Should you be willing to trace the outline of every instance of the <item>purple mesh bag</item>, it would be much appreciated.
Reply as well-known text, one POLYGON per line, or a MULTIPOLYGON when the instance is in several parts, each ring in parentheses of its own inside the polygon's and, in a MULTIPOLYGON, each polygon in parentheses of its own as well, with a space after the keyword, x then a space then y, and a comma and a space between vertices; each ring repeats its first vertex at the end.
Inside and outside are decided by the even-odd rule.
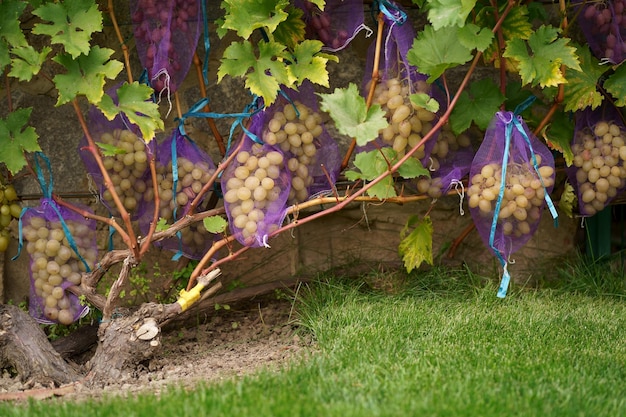
POLYGON ((607 61, 614 64, 618 64, 622 62, 626 56, 626 43, 624 42, 626 34, 626 15, 625 4, 620 0, 616 1, 610 0, 599 2, 588 2, 581 5, 582 2, 576 1, 579 5, 575 9, 578 13, 577 21, 587 41, 592 52, 598 59, 607 61))
MULTIPOLYGON (((68 286, 80 285, 83 273, 91 270, 97 261, 96 224, 94 220, 87 219, 81 215, 58 205, 50 197, 43 197, 37 207, 26 209, 20 219, 20 251, 24 241, 30 258, 30 283, 29 314, 40 323, 49 324, 58 323, 68 325, 77 320, 88 312, 88 307, 81 304, 77 296, 67 291, 68 286)), ((79 208, 89 212, 89 208, 76 203, 79 208)), ((49 194, 44 188, 44 195, 50 196, 51 188, 49 194)))
MULTIPOLYGON (((198 147, 190 138, 182 134, 179 129, 174 129, 171 135, 157 147, 157 171, 160 199, 159 218, 163 218, 170 224, 184 216, 188 213, 190 205, 204 186, 215 172, 215 166, 209 155, 198 147), (172 164, 175 156, 176 164, 172 164)), ((159 247, 177 252, 177 256, 183 256, 193 259, 200 259, 209 248, 215 239, 215 235, 208 232, 201 222, 197 222, 180 231, 180 235, 154 243, 159 247)), ((145 194, 146 211, 140 222, 140 228, 144 234, 148 231, 154 212, 154 196, 153 189, 149 188, 145 194)))
POLYGON ((331 51, 338 51, 347 47, 361 30, 367 30, 368 36, 373 32, 364 23, 364 3, 360 0, 326 0, 324 11, 320 10, 318 6, 307 0, 296 0, 295 5, 303 10, 303 19, 306 25, 305 29, 307 38, 320 40, 324 45, 324 49, 331 51))
MULTIPOLYGON (((285 216, 287 199, 290 191, 291 177, 286 165, 286 159, 280 149, 268 144, 257 143, 246 134, 242 139, 244 143, 234 160, 226 167, 221 180, 221 187, 224 198, 224 204, 228 218, 231 232, 241 244, 251 247, 269 246, 267 242, 269 235, 280 227, 285 216)), ((267 114, 263 111, 253 116, 249 131, 258 137, 266 124, 267 114)))
POLYGON ((456 135, 448 128, 444 128, 439 135, 430 155, 427 166, 431 171, 431 178, 422 177, 417 180, 418 193, 427 194, 432 198, 438 198, 449 191, 454 186, 458 186, 462 178, 469 174, 470 168, 474 155, 474 153, 469 136, 465 134, 456 135))
POLYGON ((289 205, 306 201, 312 195, 329 191, 333 188, 340 169, 341 159, 337 143, 328 133, 322 121, 318 105, 318 98, 315 94, 311 83, 305 83, 300 86, 298 91, 283 89, 282 93, 272 105, 264 111, 267 122, 262 128, 262 137, 264 142, 281 149, 286 159, 286 165, 291 175, 291 187, 288 200, 289 205))
POLYGON ((606 207, 616 195, 626 189, 626 129, 618 112, 611 104, 602 106, 595 110, 587 109, 576 113, 576 124, 574 137, 571 145, 574 156, 573 164, 567 169, 569 181, 577 190, 579 213, 584 216, 592 216, 606 207))
POLYGON ((546 203, 555 219, 557 215, 549 196, 554 184, 555 173, 554 159, 549 149, 530 132, 521 117, 511 112, 500 112, 496 113, 472 162, 469 187, 467 191, 470 211, 476 227, 485 245, 491 248, 500 261, 504 269, 503 281, 499 293, 501 297, 505 297, 509 278, 507 267, 509 256, 520 248, 530 239, 537 228, 546 203), (502 185, 503 170, 505 179, 502 185))
MULTIPOLYGON (((398 153, 398 157, 402 157, 409 150, 419 143, 437 121, 437 115, 425 109, 413 105, 408 97, 412 94, 424 93, 434 97, 434 90, 426 83, 427 76, 418 72, 418 68, 409 64, 406 58, 408 52, 412 45, 415 35, 411 22, 391 18, 385 14, 384 24, 383 39, 379 64, 379 81, 375 88, 373 104, 379 104, 386 113, 390 126, 380 131, 378 140, 379 146, 391 146, 398 153)), ((375 52, 375 42, 368 49, 368 57, 362 90, 365 97, 369 95, 375 52)), ((437 136, 433 137, 413 155, 427 167, 428 158, 436 140, 437 136)), ((401 8, 397 6, 397 13, 404 13, 401 8)))
POLYGON ((166 91, 175 92, 178 88, 188 73, 198 41, 202 24, 200 0, 130 0, 130 10, 137 50, 141 64, 146 68, 153 87, 157 92, 166 91))

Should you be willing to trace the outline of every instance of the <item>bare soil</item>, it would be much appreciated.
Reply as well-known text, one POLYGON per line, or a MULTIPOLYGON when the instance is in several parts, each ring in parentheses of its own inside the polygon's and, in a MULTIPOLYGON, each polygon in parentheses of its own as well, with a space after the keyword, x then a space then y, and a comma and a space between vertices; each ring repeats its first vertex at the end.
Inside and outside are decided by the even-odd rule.
MULTIPOLYGON (((308 351, 311 346, 311 336, 298 330, 291 303, 287 300, 265 299, 260 301, 220 307, 215 311, 198 318, 198 324, 190 327, 171 330, 163 334, 163 349, 158 357, 139 365, 135 371, 116 381, 102 381, 97 387, 88 387, 80 382, 59 388, 34 386, 24 383, 4 370, 0 376, 0 400, 18 400, 30 397, 45 398, 56 396, 77 400, 101 397, 105 395, 132 395, 146 392, 157 394, 169 386, 191 387, 200 382, 214 382, 248 374, 263 368, 276 369, 291 359, 308 351)), ((84 373, 85 363, 75 365, 84 373)))

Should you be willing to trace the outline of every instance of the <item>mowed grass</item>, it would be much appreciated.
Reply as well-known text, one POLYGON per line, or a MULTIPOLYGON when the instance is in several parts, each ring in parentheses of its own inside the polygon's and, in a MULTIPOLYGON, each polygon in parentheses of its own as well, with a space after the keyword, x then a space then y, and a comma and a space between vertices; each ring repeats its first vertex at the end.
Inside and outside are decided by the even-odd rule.
MULTIPOLYGON (((312 352, 277 371, 264 370, 253 375, 189 391, 174 388, 158 397, 147 395, 132 399, 109 399, 77 403, 60 400, 0 405, 0 416, 151 416, 542 416, 626 416, 626 293, 597 291, 597 286, 580 286, 575 289, 514 290, 503 300, 495 298, 496 286, 465 270, 456 271, 434 270, 412 276, 400 284, 393 293, 373 290, 371 286, 343 280, 326 279, 300 291, 296 303, 303 332, 312 332, 316 343, 312 352)), ((605 280, 624 280, 623 274, 600 266, 605 272, 605 280)), ((578 269, 567 271, 572 279, 578 269)))

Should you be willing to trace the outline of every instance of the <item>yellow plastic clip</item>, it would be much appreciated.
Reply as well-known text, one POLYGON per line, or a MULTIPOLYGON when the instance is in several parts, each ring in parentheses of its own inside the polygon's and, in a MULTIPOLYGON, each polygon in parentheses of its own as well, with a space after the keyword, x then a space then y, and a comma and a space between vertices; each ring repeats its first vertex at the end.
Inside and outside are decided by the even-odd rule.
POLYGON ((202 283, 199 283, 189 291, 184 290, 184 289, 180 291, 178 300, 177 301, 181 306, 182 311, 186 310, 192 305, 200 298, 200 294, 202 290, 206 286, 202 283))

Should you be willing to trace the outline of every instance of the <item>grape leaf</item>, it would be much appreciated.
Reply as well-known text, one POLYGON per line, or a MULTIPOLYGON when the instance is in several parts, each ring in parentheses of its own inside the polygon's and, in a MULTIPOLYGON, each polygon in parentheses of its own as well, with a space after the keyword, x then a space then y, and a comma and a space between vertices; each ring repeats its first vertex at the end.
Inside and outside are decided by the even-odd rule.
POLYGON ((0 72, 2 72, 6 66, 10 64, 9 48, 14 47, 20 47, 29 45, 20 27, 20 21, 19 19, 27 3, 19 0, 7 0, 0 2, 0 72))
POLYGON ((417 215, 413 215, 409 217, 405 226, 401 232, 401 241, 398 247, 399 253, 403 260, 406 271, 409 273, 414 269, 419 268, 423 262, 433 265, 432 243, 433 227, 432 222, 429 216, 425 216, 421 221, 417 215), (409 234, 409 231, 413 226, 414 228, 409 234))
POLYGON ((615 106, 622 107, 626 106, 626 65, 621 64, 623 65, 619 65, 613 74, 607 78, 603 85, 606 91, 612 95, 615 100, 615 106))
POLYGON ((428 19, 435 30, 449 26, 464 26, 466 20, 476 3, 476 0, 428 0, 428 19))
POLYGON ((27 163, 23 152, 32 152, 41 151, 38 141, 38 136, 34 128, 30 126, 26 126, 32 112, 32 108, 22 108, 9 113, 6 119, 0 119, 0 162, 4 163, 10 172, 14 175, 22 169, 27 163))
POLYGON ((44 23, 38 23, 33 26, 33 34, 47 35, 51 36, 51 43, 60 44, 64 46, 66 52, 75 58, 82 54, 87 55, 91 47, 90 42, 91 37, 94 32, 98 32, 102 30, 102 16, 96 3, 92 0, 71 0, 73 1, 55 2, 50 2, 43 5, 33 11, 33 14, 40 17, 43 21, 51 22, 50 24, 44 23))
POLYGON ((164 218, 159 218, 159 219, 156 226, 155 231, 158 232, 164 231, 168 229, 169 225, 167 224, 167 220, 164 218))
POLYGON ((300 8, 294 7, 290 7, 288 10, 288 14, 287 19, 281 22, 273 33, 275 41, 286 45, 289 49, 293 50, 297 44, 305 39, 305 28, 306 26, 302 18, 304 12, 300 8))
POLYGON ((221 233, 225 231, 228 224, 226 220, 220 216, 211 216, 203 219, 203 224, 207 231, 214 234, 221 233))
POLYGON ((126 83, 122 84, 117 90, 118 104, 115 104, 109 95, 103 95, 102 100, 96 105, 110 121, 119 113, 123 112, 130 122, 138 126, 145 142, 151 141, 154 138, 156 130, 164 130, 164 123, 160 116, 158 105, 151 100, 153 90, 146 85, 138 82, 133 82, 132 84, 126 83))
POLYGON ((359 93, 355 84, 351 83, 347 88, 336 88, 333 93, 328 94, 318 93, 321 98, 320 106, 321 110, 329 113, 335 123, 337 130, 341 133, 349 136, 355 138, 358 145, 363 146, 369 142, 377 138, 380 130, 388 126, 388 122, 385 116, 385 112, 381 109, 379 105, 374 105, 367 109, 365 100, 359 93))
POLYGON ((576 193, 573 187, 570 183, 566 181, 564 185, 564 189, 561 195, 558 205, 559 209, 565 213, 568 217, 573 218, 573 209, 578 201, 576 193))
POLYGON ((126 150, 121 148, 114 145, 101 142, 96 142, 96 144, 100 149, 103 156, 113 156, 117 155, 126 154, 127 152, 126 150))
POLYGON ((581 110, 590 106, 592 110, 596 108, 601 104, 603 97, 597 88, 598 80, 605 71, 605 67, 600 66, 599 61, 592 55, 587 47, 578 47, 577 49, 581 67, 581 71, 572 70, 567 73, 567 79, 568 83, 565 87, 564 94, 565 111, 572 111, 581 110))
POLYGON ((67 69, 67 74, 57 74, 53 80, 59 92, 57 106, 64 104, 72 100, 78 95, 82 94, 86 96, 90 103, 94 104, 99 103, 104 93, 103 90, 106 78, 114 80, 123 68, 123 64, 119 61, 109 60, 114 51, 110 49, 95 46, 90 50, 88 55, 81 55, 74 59, 70 54, 59 54, 52 59, 62 65, 67 69))
POLYGON ((41 52, 37 52, 31 45, 25 46, 15 47, 11 49, 11 54, 17 57, 11 59, 12 67, 9 75, 16 78, 21 81, 30 81, 33 75, 39 73, 42 65, 51 51, 51 47, 43 47, 41 52))
POLYGON ((423 167, 422 163, 418 159, 414 158, 409 158, 398 168, 398 173, 401 177, 409 179, 410 178, 426 177, 430 177, 430 172, 427 168, 423 167))
POLYGON ((562 153, 568 167, 572 164, 574 156, 571 147, 571 141, 574 134, 574 125, 571 113, 565 113, 562 111, 557 111, 552 117, 550 123, 545 127, 541 133, 549 147, 562 153))
POLYGON ((569 38, 558 38, 559 29, 545 25, 538 28, 529 38, 527 42, 519 38, 509 40, 503 55, 516 61, 523 85, 529 84, 533 86, 540 85, 541 87, 554 86, 567 82, 561 70, 562 65, 581 72, 581 68, 576 53, 576 47, 568 46, 569 38), (530 48, 531 54, 527 49, 530 48))
MULTIPOLYGON (((388 170, 390 165, 396 160, 397 154, 393 149, 387 147, 371 151, 356 153, 354 164, 359 171, 346 171, 345 174, 349 180, 354 181, 361 179, 366 182, 374 179, 381 175, 388 170)), ((391 174, 387 176, 370 188, 367 192, 369 196, 377 198, 381 200, 397 196, 394 186, 394 182, 391 174)))
MULTIPOLYGON (((505 17, 501 25, 502 34, 505 42, 511 39, 517 38, 522 39, 528 39, 533 32, 533 27, 529 15, 528 7, 524 5, 519 5, 513 7, 505 17)), ((492 7, 485 7, 479 10, 476 20, 476 24, 484 28, 493 28, 496 23, 495 15, 492 7)), ((500 67, 498 50, 499 52, 498 40, 494 35, 491 45, 483 52, 484 62, 494 62, 497 69, 500 67)), ((514 66, 508 64, 507 59, 507 68, 514 66)))
POLYGON ((472 121, 481 129, 486 129, 501 105, 504 101, 505 97, 492 79, 485 78, 471 84, 469 90, 463 91, 460 95, 456 105, 453 110, 450 116, 450 125, 454 133, 459 134, 470 128, 472 121))
POLYGON ((439 102, 428 94, 424 93, 416 93, 409 96, 411 103, 418 107, 421 107, 431 112, 436 113, 440 107, 439 102))
POLYGON ((316 40, 306 40, 296 46, 293 53, 293 58, 294 62, 287 66, 292 84, 300 84, 307 79, 314 83, 327 87, 329 86, 329 79, 328 72, 325 65, 328 61, 328 54, 319 54, 324 43, 316 40))
POLYGON ((466 63, 472 59, 471 50, 461 44, 458 39, 458 28, 454 27, 445 27, 439 30, 434 30, 433 26, 427 25, 414 41, 412 46, 407 55, 407 59, 410 64, 416 66, 420 72, 429 75, 428 83, 434 82, 446 69, 458 66, 466 63))
POLYGON ((476 49, 481 52, 488 48, 491 45, 495 35, 492 31, 487 28, 481 28, 473 23, 469 23, 458 30, 458 40, 467 48, 471 50, 476 49))
POLYGON ((221 26, 226 29, 234 30, 239 36, 247 40, 255 29, 266 28, 270 33, 275 31, 278 25, 287 19, 289 15, 284 11, 289 4, 289 0, 223 0, 221 7, 225 10, 225 14, 223 22, 221 26))
POLYGON ((289 73, 282 59, 288 59, 284 45, 274 42, 266 42, 262 41, 258 42, 259 57, 254 53, 253 46, 248 40, 240 42, 233 42, 224 52, 218 72, 218 82, 226 75, 238 77, 243 77, 247 74, 245 85, 253 94, 263 97, 266 106, 271 105, 275 100, 281 84, 291 86, 289 79, 289 73))

